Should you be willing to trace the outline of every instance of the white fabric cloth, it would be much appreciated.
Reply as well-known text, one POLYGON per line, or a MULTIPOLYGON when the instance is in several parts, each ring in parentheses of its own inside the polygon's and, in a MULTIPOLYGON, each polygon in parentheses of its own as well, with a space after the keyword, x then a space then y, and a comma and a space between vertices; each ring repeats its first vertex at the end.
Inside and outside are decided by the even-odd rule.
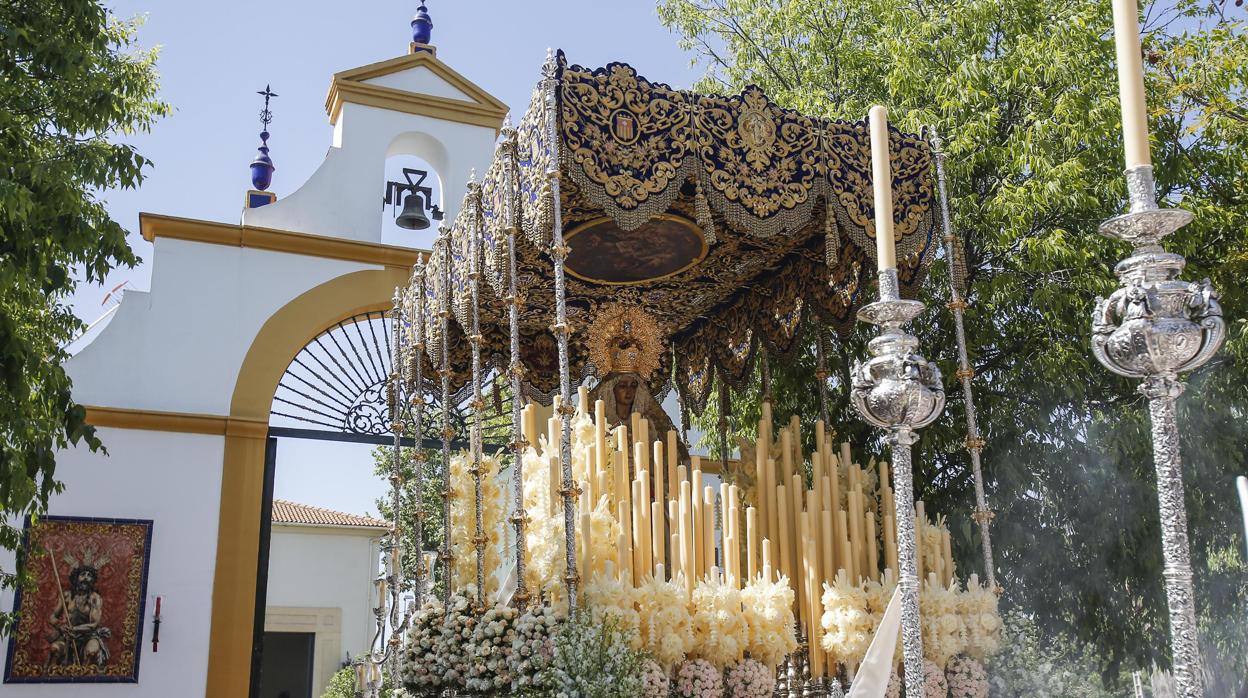
POLYGON ((894 658, 901 619, 901 607, 899 590, 895 590, 873 639, 854 678, 847 698, 885 698, 894 665, 894 658))

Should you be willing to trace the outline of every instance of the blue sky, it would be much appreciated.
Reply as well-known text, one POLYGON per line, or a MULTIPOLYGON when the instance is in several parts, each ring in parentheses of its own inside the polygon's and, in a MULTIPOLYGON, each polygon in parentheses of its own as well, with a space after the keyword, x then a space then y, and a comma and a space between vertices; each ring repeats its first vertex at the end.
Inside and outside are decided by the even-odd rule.
MULTIPOLYGON (((161 95, 175 110, 151 132, 124 139, 156 163, 138 191, 110 191, 102 194, 113 217, 133 232, 129 242, 143 259, 151 259, 152 247, 137 235, 138 213, 149 212, 226 222, 238 221, 245 191, 250 187, 248 166, 258 144, 260 99, 255 93, 269 83, 280 96, 274 100, 270 144, 277 169, 271 189, 280 197, 295 191, 320 163, 330 143, 331 131, 323 104, 332 73, 405 54, 417 2, 279 1, 263 3, 228 0, 209 3, 122 0, 106 3, 118 17, 147 16, 138 36, 141 47, 160 46, 161 95)), ((688 87, 700 74, 669 32, 659 24, 653 4, 645 0, 618 2, 555 0, 504 2, 493 0, 430 0, 427 5, 435 25, 433 39, 441 60, 509 105, 517 116, 524 110, 548 47, 563 48, 572 62, 592 67, 619 60, 633 64, 642 75, 679 87, 688 87)), ((276 496, 348 511, 369 512, 384 483, 373 477, 369 447, 285 440, 279 444, 276 496)), ((109 290, 122 282, 142 291, 149 288, 150 268, 146 263, 135 269, 117 271, 100 286, 82 286, 72 300, 81 319, 89 323, 103 313, 102 301, 109 290)))

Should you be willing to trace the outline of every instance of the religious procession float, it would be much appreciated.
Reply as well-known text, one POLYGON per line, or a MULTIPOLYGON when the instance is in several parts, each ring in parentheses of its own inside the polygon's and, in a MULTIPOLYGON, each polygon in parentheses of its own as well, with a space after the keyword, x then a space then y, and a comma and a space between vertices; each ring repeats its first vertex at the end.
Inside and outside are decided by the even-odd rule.
POLYGON ((569 64, 561 52, 549 57, 528 110, 515 128, 505 125, 492 163, 396 298, 391 408, 395 418, 394 503, 414 502, 413 531, 395 533, 387 576, 390 604, 377 615, 391 639, 359 669, 361 687, 378 688, 383 673, 410 695, 619 695, 747 698, 786 695, 871 695, 988 696, 984 661, 998 649, 1001 623, 990 562, 984 580, 956 569, 946 520, 913 500, 909 455, 914 430, 937 418, 944 405, 940 375, 901 326, 923 309, 912 297, 941 244, 957 243, 940 225, 935 133, 908 134, 889 127, 882 107, 863 122, 832 121, 781 109, 754 87, 736 96, 698 95, 648 81, 623 63, 592 70, 569 64), (827 414, 826 340, 849 331, 859 315, 882 328, 869 360, 854 368, 852 399, 869 421, 888 430, 893 466, 838 439, 827 414), (823 415, 773 415, 769 367, 813 350, 820 362, 806 389, 820 392, 823 415), (728 459, 730 396, 758 377, 764 387, 756 440, 728 459), (689 455, 688 414, 718 404, 720 460, 689 455), (440 436, 440 448, 415 448, 413 478, 403 477, 403 434, 440 436), (443 533, 438 551, 403 550, 433 519, 443 533), (511 432, 504 449, 488 449, 482 434, 501 420, 511 432), (464 435, 451 426, 452 405, 470 406, 464 435), (679 432, 661 404, 674 394, 683 415, 679 432), (401 496, 401 490, 427 491, 432 481, 438 504, 401 496), (401 609, 400 590, 411 588, 415 599, 401 609))

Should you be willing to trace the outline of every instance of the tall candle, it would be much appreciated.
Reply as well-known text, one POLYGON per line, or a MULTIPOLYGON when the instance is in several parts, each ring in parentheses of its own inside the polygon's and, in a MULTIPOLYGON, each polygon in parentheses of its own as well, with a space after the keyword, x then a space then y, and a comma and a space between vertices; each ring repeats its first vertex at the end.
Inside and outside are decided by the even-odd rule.
POLYGON ((694 555, 690 569, 693 573, 692 577, 695 581, 700 578, 705 571, 704 564, 706 557, 704 549, 704 538, 702 530, 704 526, 702 484, 702 475, 699 456, 692 456, 691 493, 691 527, 690 531, 693 541, 693 549, 694 555))
POLYGON ((886 107, 877 104, 869 110, 869 122, 872 158, 872 176, 874 195, 877 265, 879 271, 896 269, 896 260, 894 236, 892 184, 888 127, 888 112, 886 107))
POLYGON ((756 507, 746 507, 746 536, 747 544, 746 567, 748 580, 754 580, 758 573, 758 548, 759 542, 758 533, 758 511, 756 507))
POLYGON ((677 474, 679 453, 678 448, 677 434, 673 429, 667 432, 666 450, 667 462, 667 475, 666 479, 668 491, 666 496, 670 499, 675 499, 677 495, 677 474))
POLYGON ((791 542, 792 538, 790 534, 788 507, 788 499, 785 485, 778 485, 776 489, 776 501, 778 514, 777 545, 779 556, 779 574, 788 576, 791 586, 793 581, 790 574, 791 566, 790 548, 787 542, 791 542))
POLYGON ((661 501, 655 501, 650 504, 652 509, 651 516, 653 560, 657 576, 664 566, 665 556, 665 545, 667 538, 663 524, 665 507, 661 501))
POLYGON ((761 541, 761 563, 762 567, 761 572, 766 581, 771 582, 773 578, 772 573, 773 566, 772 564, 771 541, 764 537, 761 541))
POLYGON ((704 558, 702 572, 706 575, 715 565, 714 517, 715 499, 714 487, 707 485, 704 489, 704 495, 702 507, 702 513, 704 518, 703 529, 704 538, 703 543, 704 558))
POLYGON ((830 510, 824 509, 819 513, 822 532, 821 542, 822 546, 821 557, 822 566, 821 581, 829 582, 835 578, 837 565, 835 555, 835 547, 833 543, 832 524, 833 516, 830 510))
MULTIPOLYGON (((681 544, 679 533, 672 533, 669 538, 669 546, 671 565, 671 573, 673 580, 680 573, 683 568, 682 563, 682 542, 681 544)), ((675 515, 671 519, 676 520, 675 515)))
MULTIPOLYGON (((767 516, 766 525, 763 531, 763 536, 772 540, 774 545, 779 536, 779 508, 775 499, 770 499, 767 504, 766 511, 767 516)), ((765 486, 762 491, 767 496, 774 497, 777 490, 777 484, 783 484, 777 481, 776 461, 769 457, 766 461, 765 476, 765 486)))
POLYGON ((1114 28, 1125 153, 1125 163, 1127 169, 1151 165, 1148 125, 1142 63, 1142 53, 1139 36, 1137 0, 1113 0, 1114 28))
POLYGON ((580 535, 582 546, 582 557, 581 566, 583 579, 587 581, 593 578, 594 564, 592 545, 592 537, 591 516, 587 501, 587 495, 582 493, 582 512, 580 518, 580 535))

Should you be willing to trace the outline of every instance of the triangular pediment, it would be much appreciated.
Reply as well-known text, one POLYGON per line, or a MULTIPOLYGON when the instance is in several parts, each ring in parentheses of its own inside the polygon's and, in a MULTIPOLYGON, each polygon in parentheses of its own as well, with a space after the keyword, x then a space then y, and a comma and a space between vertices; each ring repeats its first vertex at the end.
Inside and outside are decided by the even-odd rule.
POLYGON ((509 109, 504 103, 442 62, 430 51, 418 51, 412 54, 339 72, 333 76, 326 102, 326 109, 332 123, 336 123, 343 104, 348 102, 490 127, 498 129, 509 109))

